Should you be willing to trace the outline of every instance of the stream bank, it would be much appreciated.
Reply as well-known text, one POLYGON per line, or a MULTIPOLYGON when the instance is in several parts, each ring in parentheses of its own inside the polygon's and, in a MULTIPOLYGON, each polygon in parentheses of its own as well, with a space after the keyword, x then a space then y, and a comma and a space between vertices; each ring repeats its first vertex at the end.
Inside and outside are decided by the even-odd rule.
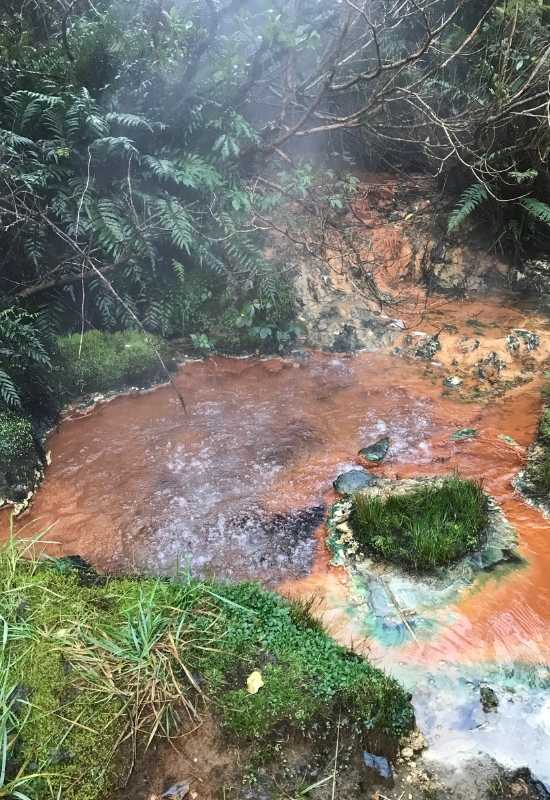
MULTIPOLYGON (((289 597, 309 603, 334 639, 364 655, 399 679, 412 694, 417 721, 429 744, 418 770, 444 776, 444 764, 453 763, 454 776, 441 777, 440 797, 455 780, 463 782, 464 797, 486 797, 493 779, 507 784, 503 774, 528 765, 537 778, 550 781, 549 619, 550 597, 546 578, 550 564, 546 520, 514 493, 512 484, 534 437, 541 406, 540 384, 550 356, 550 326, 528 301, 524 305, 506 291, 481 294, 484 283, 473 269, 468 274, 472 282, 457 299, 457 269, 444 262, 451 293, 426 296, 410 271, 400 271, 411 261, 405 247, 397 269, 388 264, 377 274, 398 302, 383 314, 370 297, 363 307, 354 296, 354 277, 345 285, 311 267, 308 288, 323 286, 338 303, 338 314, 324 314, 322 301, 311 309, 309 332, 286 357, 212 358, 182 364, 174 379, 189 408, 186 417, 169 385, 116 398, 87 409, 73 408, 48 442, 52 463, 30 509, 18 520, 26 535, 46 531, 43 548, 54 557, 78 554, 105 573, 125 575, 173 575, 184 570, 201 579, 257 580, 289 597), (365 597, 355 578, 329 562, 322 519, 335 498, 331 485, 337 474, 359 465, 358 452, 382 436, 390 437, 390 451, 376 473, 389 480, 458 473, 482 481, 517 532, 523 567, 477 575, 451 593, 417 642, 406 629, 391 637, 372 635, 365 597), (498 709, 487 716, 480 703, 480 691, 487 685, 499 699, 498 709), (348 352, 317 352, 306 348, 311 342, 348 352), (353 313, 362 307, 369 324, 361 325, 362 336, 353 313), (316 338, 325 319, 331 320, 325 339, 316 338)), ((379 235, 380 257, 403 250, 379 235)), ((430 787, 421 780, 413 796, 420 799, 430 787)), ((169 774, 171 759, 166 755, 166 769, 155 787, 169 774)))

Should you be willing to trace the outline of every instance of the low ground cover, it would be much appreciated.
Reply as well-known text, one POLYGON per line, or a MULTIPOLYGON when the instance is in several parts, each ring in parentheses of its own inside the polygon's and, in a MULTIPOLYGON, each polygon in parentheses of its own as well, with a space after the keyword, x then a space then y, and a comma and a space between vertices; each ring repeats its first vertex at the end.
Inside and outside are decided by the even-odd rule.
POLYGON ((185 577, 174 579, 103 578, 69 560, 33 560, 31 548, 11 542, 0 551, 0 640, 2 711, 0 718, 0 797, 20 796, 40 800, 69 796, 75 800, 99 800, 126 778, 135 756, 157 736, 173 736, 196 726, 204 713, 214 715, 227 736, 262 747, 276 736, 305 735, 314 727, 333 726, 342 715, 356 729, 358 743, 370 738, 393 740, 411 727, 414 715, 407 695, 396 682, 358 656, 337 645, 313 622, 303 606, 296 606, 252 584, 223 585, 198 582, 185 577), (253 670, 261 671, 264 686, 254 695, 247 691, 247 678, 253 670))
POLYGON ((452 563, 478 547, 488 520, 487 499, 479 483, 453 476, 441 482, 422 486, 404 494, 391 494, 386 497, 357 494, 354 499, 354 506, 350 520, 354 536, 363 552, 384 560, 398 563, 417 570, 431 570, 452 563))

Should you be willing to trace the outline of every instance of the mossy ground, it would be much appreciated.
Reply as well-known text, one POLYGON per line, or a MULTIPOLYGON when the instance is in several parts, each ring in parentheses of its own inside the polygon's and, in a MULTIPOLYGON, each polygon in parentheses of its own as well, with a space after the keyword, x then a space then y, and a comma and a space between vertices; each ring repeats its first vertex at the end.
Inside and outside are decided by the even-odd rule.
POLYGON ((72 399, 81 395, 114 390, 134 385, 143 386, 166 376, 155 350, 160 351, 164 358, 168 357, 168 346, 155 337, 145 335, 138 331, 130 331, 107 333, 96 330, 89 330, 81 338, 80 333, 57 338, 57 392, 62 400, 72 399))
POLYGON ((66 561, 39 562, 20 558, 13 543, 0 553, 0 622, 4 627, 4 645, 0 648, 3 664, 5 713, 1 721, 7 736, 7 770, 0 798, 18 788, 35 800, 66 798, 73 800, 101 800, 126 774, 134 745, 138 751, 156 736, 191 729, 203 712, 214 714, 227 734, 242 742, 255 742, 255 751, 268 753, 274 733, 305 735, 314 726, 334 724, 341 714, 356 730, 359 743, 364 737, 393 739, 411 728, 414 716, 407 695, 396 682, 358 656, 338 646, 307 616, 307 612, 252 584, 216 585, 188 580, 98 579, 92 574, 76 570, 66 561), (254 669, 261 669, 265 686, 256 694, 246 692, 246 676, 254 669))
POLYGON ((387 498, 356 494, 350 522, 355 539, 363 551, 381 559, 401 564, 416 570, 427 571, 451 564, 478 547, 488 520, 487 500, 479 483, 451 476, 440 483, 424 486, 404 494, 390 494, 387 498))
POLYGON ((0 417, 0 494, 9 494, 15 486, 21 485, 25 487, 33 482, 35 467, 37 463, 37 454, 35 448, 32 423, 29 419, 10 412, 1 412, 0 417))

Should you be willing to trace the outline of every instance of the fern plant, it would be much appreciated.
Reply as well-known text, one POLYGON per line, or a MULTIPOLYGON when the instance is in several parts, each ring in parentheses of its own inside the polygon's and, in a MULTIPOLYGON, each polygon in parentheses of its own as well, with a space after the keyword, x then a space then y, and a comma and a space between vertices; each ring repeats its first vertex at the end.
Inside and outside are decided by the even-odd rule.
POLYGON ((484 202, 488 199, 489 195, 486 187, 482 184, 478 183, 474 183, 465 190, 460 197, 456 207, 450 215, 448 222, 448 232, 450 233, 458 229, 473 212, 484 202))
POLYGON ((10 308, 0 311, 0 406, 10 410, 22 410, 27 399, 25 395, 34 382, 43 383, 48 369, 52 367, 50 354, 44 343, 36 317, 16 308, 10 308))

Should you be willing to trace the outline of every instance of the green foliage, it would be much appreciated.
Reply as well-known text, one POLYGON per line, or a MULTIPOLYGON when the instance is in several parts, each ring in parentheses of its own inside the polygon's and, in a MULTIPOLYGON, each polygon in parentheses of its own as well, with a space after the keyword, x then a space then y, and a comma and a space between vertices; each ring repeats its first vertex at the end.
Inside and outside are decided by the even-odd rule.
POLYGON ((15 410, 21 410, 28 400, 27 394, 38 394, 36 385, 28 392, 33 383, 43 387, 46 380, 47 370, 51 369, 51 359, 39 329, 37 317, 15 308, 0 310, 0 407, 15 410))
POLYGON ((526 198, 520 201, 520 205, 524 208, 526 212, 536 220, 545 224, 550 225, 550 205, 535 199, 536 198, 526 198))
POLYGON ((0 780, 0 797, 14 788, 16 778, 22 790, 42 800, 68 795, 75 800, 101 800, 126 774, 128 737, 141 749, 151 738, 194 729, 205 705, 236 738, 264 742, 276 731, 307 732, 313 723, 326 721, 335 727, 340 712, 358 731, 397 737, 410 729, 414 717, 407 695, 396 682, 359 657, 341 648, 315 627, 295 625, 292 607, 285 600, 250 584, 223 586, 183 579, 167 580, 98 579, 93 572, 71 568, 69 561, 33 561, 32 547, 11 541, 0 550, 0 592, 4 600, 0 612, 0 626, 4 626, 2 654, 8 698, 9 749, 4 748, 7 773, 0 780), (247 674, 261 668, 265 685, 255 696, 245 691, 247 674), (21 687, 15 700, 14 686, 21 687))
POLYGON ((63 398, 73 398, 83 394, 110 391, 129 386, 140 386, 167 377, 155 350, 160 350, 167 358, 168 351, 166 346, 153 336, 146 336, 136 331, 107 333, 96 330, 89 330, 82 335, 76 334, 57 338, 57 371, 58 393, 63 398))
POLYGON ((355 538, 363 550, 381 559, 400 563, 418 570, 430 570, 452 563, 475 549, 480 543, 482 534, 487 522, 487 501, 479 483, 454 477, 444 479, 441 485, 429 485, 404 494, 393 494, 384 499, 377 497, 357 495, 354 500, 351 522, 355 538))
POLYGON ((479 205, 488 199, 488 193, 486 187, 481 184, 477 183, 467 188, 461 196, 455 209, 449 217, 448 226, 448 231, 452 232, 462 225, 467 218, 474 212, 479 205))
MULTIPOLYGON (((227 103, 246 73, 237 40, 220 38, 213 63, 201 70, 199 100, 191 96, 181 101, 181 74, 194 75, 208 34, 200 3, 182 9, 170 7, 158 17, 148 3, 127 4, 115 0, 105 3, 100 13, 92 10, 71 13, 70 45, 53 35, 55 12, 51 14, 52 37, 36 36, 32 11, 25 9, 19 19, 21 38, 7 41, 14 70, 0 70, 3 97, 0 103, 0 157, 5 165, 0 173, 0 197, 11 196, 11 206, 0 203, 0 245, 8 255, 0 286, 7 296, 18 297, 18 287, 45 286, 38 294, 48 309, 63 308, 60 331, 77 328, 83 310, 87 323, 110 331, 135 326, 135 315, 152 331, 167 336, 209 335, 208 329, 229 310, 236 312, 246 302, 259 302, 261 322, 277 330, 289 315, 286 281, 277 275, 281 267, 262 258, 263 236, 252 222, 248 187, 235 164, 235 158, 260 139, 253 125, 227 103), (213 302, 197 316, 194 288, 200 282, 212 292, 213 302), (93 266, 110 271, 108 285, 78 252, 93 252, 93 266), (58 80, 42 79, 41 75, 57 74, 58 80), (186 279, 173 267, 180 264, 186 279)), ((4 381, 3 395, 14 403, 18 386, 4 381)), ((248 44, 257 42, 257 32, 245 27, 248 44)), ((257 335, 255 344, 277 346, 257 335)))

